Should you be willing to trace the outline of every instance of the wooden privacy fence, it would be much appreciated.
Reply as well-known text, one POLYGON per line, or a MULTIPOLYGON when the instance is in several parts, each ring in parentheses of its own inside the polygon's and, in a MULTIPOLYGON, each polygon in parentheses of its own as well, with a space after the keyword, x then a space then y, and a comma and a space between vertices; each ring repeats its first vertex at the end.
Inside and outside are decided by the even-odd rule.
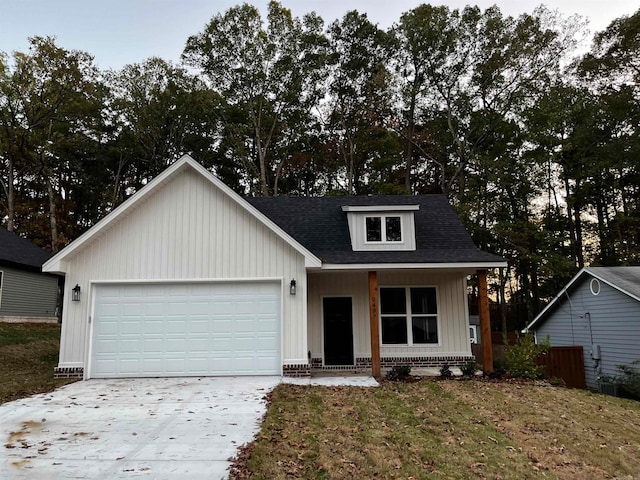
MULTIPOLYGON (((543 366, 545 375, 549 378, 559 378, 563 380, 568 387, 586 389, 583 349, 583 346, 565 346, 561 347, 551 347, 549 351, 544 355, 539 356, 536 360, 537 365, 543 366)), ((508 346, 493 344, 493 350, 494 360, 504 358, 504 353, 508 346)), ((472 344, 472 351, 478 362, 482 357, 482 346, 479 344, 472 344)))
POLYGON ((549 351, 545 354, 540 356, 536 359, 536 364, 544 367, 545 375, 549 378, 559 378, 563 380, 568 387, 586 389, 583 349, 583 346, 564 346, 560 347, 551 347, 549 351))

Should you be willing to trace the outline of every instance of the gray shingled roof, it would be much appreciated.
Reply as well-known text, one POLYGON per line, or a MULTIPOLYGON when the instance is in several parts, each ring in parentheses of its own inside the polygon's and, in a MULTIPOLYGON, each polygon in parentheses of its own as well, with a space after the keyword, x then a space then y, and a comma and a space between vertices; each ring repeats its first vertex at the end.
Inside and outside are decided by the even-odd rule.
POLYGON ((419 196, 386 196, 292 197, 264 197, 246 198, 249 202, 325 263, 334 264, 407 263, 472 263, 505 261, 501 257, 479 250, 475 245, 444 195, 421 195, 419 196), (341 211, 343 206, 369 206, 372 205, 419 205, 419 210, 415 211, 416 243, 416 251, 352 251, 346 212, 341 211))
POLYGON ((14 233, 10 232, 4 228, 0 227, 0 264, 33 270, 40 271, 43 263, 52 256, 50 253, 27 240, 14 233))
POLYGON ((640 300, 640 266, 625 266, 623 267, 586 267, 579 271, 572 279, 558 294, 529 324, 525 329, 526 330, 537 328, 549 318, 551 313, 559 306, 566 292, 572 292, 581 285, 588 278, 594 277, 606 283, 637 300, 640 300))
POLYGON ((640 299, 640 266, 628 266, 626 267, 589 267, 584 270, 590 274, 601 279, 622 291, 635 297, 640 299))

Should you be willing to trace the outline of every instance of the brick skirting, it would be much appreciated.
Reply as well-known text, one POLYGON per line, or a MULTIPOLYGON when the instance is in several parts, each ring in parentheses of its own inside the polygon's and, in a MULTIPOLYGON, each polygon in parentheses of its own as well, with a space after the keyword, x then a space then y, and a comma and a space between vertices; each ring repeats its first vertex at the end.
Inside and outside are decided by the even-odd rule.
MULTIPOLYGON (((407 365, 413 368, 439 368, 446 364, 452 367, 460 367, 470 360, 476 360, 472 354, 468 356, 433 356, 411 357, 381 357, 381 368, 391 368, 395 366, 407 365)), ((357 357, 355 366, 344 366, 322 365, 322 358, 311 358, 311 373, 326 371, 356 371, 361 372, 371 369, 371 357, 357 357)))
POLYGON ((83 371, 84 371, 83 367, 54 367, 54 378, 83 378, 83 371))
POLYGON ((309 377, 311 373, 311 366, 308 364, 299 364, 295 365, 283 365, 283 376, 292 377, 309 377))

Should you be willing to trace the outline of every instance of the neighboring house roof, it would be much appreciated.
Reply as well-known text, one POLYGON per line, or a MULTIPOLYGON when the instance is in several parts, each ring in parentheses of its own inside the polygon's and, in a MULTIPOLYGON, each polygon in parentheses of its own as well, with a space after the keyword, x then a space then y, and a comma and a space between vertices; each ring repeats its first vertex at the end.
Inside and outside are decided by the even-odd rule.
POLYGON ((50 253, 27 240, 14 233, 10 232, 4 228, 0 227, 0 264, 28 270, 41 271, 42 264, 52 255, 50 253))
POLYGON ((470 264, 491 267, 507 266, 504 258, 479 250, 476 246, 444 195, 402 196, 344 196, 322 197, 259 197, 246 199, 253 205, 312 252, 326 264, 344 265, 363 264, 432 264, 439 267, 445 264, 470 264), (342 206, 393 206, 397 205, 418 205, 419 209, 414 211, 415 219, 416 251, 352 251, 346 212, 342 210, 342 206))
POLYGON ((540 326, 550 315, 559 304, 563 297, 571 293, 586 278, 595 278, 604 283, 640 302, 640 266, 629 266, 627 267, 586 267, 580 270, 560 292, 534 319, 524 330, 530 330, 540 326))

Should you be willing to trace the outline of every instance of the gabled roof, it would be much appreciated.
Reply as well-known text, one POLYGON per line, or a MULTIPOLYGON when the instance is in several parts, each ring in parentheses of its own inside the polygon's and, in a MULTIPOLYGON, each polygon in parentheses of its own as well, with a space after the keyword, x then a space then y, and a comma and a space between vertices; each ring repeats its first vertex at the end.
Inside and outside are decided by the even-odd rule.
POLYGON ((539 326, 546 320, 559 304, 564 296, 569 294, 575 290, 586 278, 595 278, 617 290, 640 302, 640 266, 629 266, 627 267, 586 267, 580 270, 570 281, 538 315, 534 319, 525 329, 524 331, 534 329, 534 326, 539 326))
POLYGON ((124 202, 86 232, 71 243, 43 265, 43 271, 64 273, 66 269, 66 260, 85 245, 105 231, 122 216, 127 214, 135 208, 137 204, 152 194, 155 190, 160 188, 175 175, 183 170, 189 168, 201 175, 212 184, 223 192, 232 200, 251 214, 260 222, 286 242, 293 248, 304 256, 306 267, 320 267, 321 261, 306 248, 225 184, 188 155, 184 155, 151 181, 135 194, 124 202))
POLYGON ((0 264, 35 271, 41 271, 42 264, 51 257, 50 253, 27 240, 14 233, 10 232, 4 228, 0 227, 0 264))
POLYGON ((488 268, 506 266, 506 261, 501 257, 482 251, 477 248, 445 196, 441 195, 421 195, 417 196, 349 196, 325 197, 260 197, 246 199, 323 261, 323 268, 352 266, 400 264, 425 267, 442 268, 471 266, 488 268), (353 251, 344 206, 420 206, 415 212, 416 251, 353 251))

